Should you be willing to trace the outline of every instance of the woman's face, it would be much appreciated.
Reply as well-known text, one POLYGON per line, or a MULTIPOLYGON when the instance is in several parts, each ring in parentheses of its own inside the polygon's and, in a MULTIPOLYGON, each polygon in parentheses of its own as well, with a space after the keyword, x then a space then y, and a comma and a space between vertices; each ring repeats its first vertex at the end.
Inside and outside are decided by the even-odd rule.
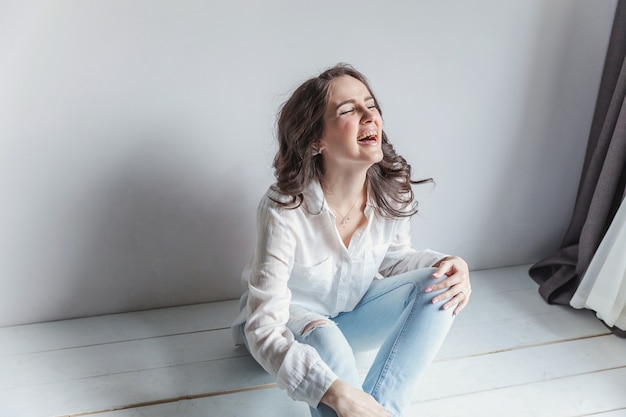
POLYGON ((337 78, 331 81, 328 100, 324 117, 324 129, 320 144, 325 171, 340 169, 368 168, 372 165, 382 160, 383 154, 381 146, 382 138, 382 119, 371 93, 361 81, 346 75, 337 78))

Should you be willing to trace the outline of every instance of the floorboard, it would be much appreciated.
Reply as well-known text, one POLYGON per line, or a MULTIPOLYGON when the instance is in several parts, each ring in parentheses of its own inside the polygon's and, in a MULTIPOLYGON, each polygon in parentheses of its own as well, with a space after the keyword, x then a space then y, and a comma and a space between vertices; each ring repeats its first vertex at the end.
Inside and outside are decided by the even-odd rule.
POLYGON ((238 303, 234 300, 227 301, 117 314, 61 321, 0 328, 0 340, 7 342, 0 344, 0 357, 21 354, 44 352, 55 350, 144 339, 209 330, 228 328, 237 311, 238 303))
POLYGON ((408 411, 409 416, 427 415, 431 417, 455 416, 476 417, 492 416, 531 417, 555 417, 578 416, 592 413, 605 412, 626 407, 626 396, 623 391, 626 384, 626 366, 620 368, 595 372, 563 378, 549 379, 532 383, 449 397, 436 400, 412 404, 408 411))
POLYGON ((284 392, 275 387, 261 390, 255 390, 181 401, 170 403, 149 405, 139 408, 125 409, 94 415, 98 417, 171 417, 175 416, 194 417, 310 417, 308 406, 304 403, 291 401, 284 392))
MULTIPOLYGON (((23 417, 82 416, 122 417, 135 416, 275 416, 304 417, 308 415, 307 405, 290 400, 259 367, 243 348, 233 346, 229 326, 237 311, 237 300, 222 302, 13 327, 0 329, 0 415, 23 417)), ((436 359, 423 378, 407 416, 429 415, 433 417, 455 415, 473 416, 626 417, 626 341, 613 336, 592 313, 546 304, 537 293, 537 286, 527 275, 528 265, 473 272, 472 302, 458 318, 436 359)), ((370 351, 361 362, 366 366, 372 355, 370 351)))
POLYGON ((520 386, 548 380, 563 378, 612 369, 626 367, 626 347, 624 341, 610 335, 537 346, 453 360, 435 361, 427 371, 420 388, 416 395, 416 400, 424 401, 448 398, 454 396, 497 390, 508 387, 520 386), (443 389, 440 384, 444 384, 443 389))
POLYGON ((626 408, 623 408, 619 410, 590 414, 586 414, 583 416, 579 416, 582 417, 626 417, 626 408))
POLYGON ((189 364, 247 355, 243 347, 234 347, 230 329, 217 330, 154 338, 62 349, 23 355, 14 355, 0 359, 0 388, 15 388, 38 384, 82 379, 102 375, 108 375, 189 364))
MULTIPOLYGON (((274 386, 273 379, 259 368, 258 364, 249 356, 235 358, 162 368, 128 372, 25 387, 0 391, 0 404, 3 404, 7 416, 32 417, 84 414, 97 414, 105 410, 135 408, 147 403, 174 403, 186 398, 199 398, 241 391, 243 387, 255 386, 270 387, 274 386)), ((285 399, 291 402, 283 392, 285 399)))

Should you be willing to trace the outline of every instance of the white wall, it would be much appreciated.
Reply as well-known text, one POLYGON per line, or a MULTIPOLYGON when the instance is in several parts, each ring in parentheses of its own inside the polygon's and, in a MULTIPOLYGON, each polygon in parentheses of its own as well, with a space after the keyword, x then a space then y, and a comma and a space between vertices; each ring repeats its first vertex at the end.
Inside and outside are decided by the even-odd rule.
POLYGON ((395 1, 202 1, 182 0, 0 1, 0 325, 22 323, 233 298, 240 294, 239 273, 251 253, 254 237, 254 211, 258 200, 272 180, 273 135, 275 110, 299 82, 340 61, 349 61, 369 77, 385 111, 386 129, 399 152, 412 162, 417 177, 434 176, 438 187, 418 190, 422 213, 414 219, 414 243, 465 256, 474 269, 532 262, 559 245, 572 209, 616 1, 556 0, 395 1))

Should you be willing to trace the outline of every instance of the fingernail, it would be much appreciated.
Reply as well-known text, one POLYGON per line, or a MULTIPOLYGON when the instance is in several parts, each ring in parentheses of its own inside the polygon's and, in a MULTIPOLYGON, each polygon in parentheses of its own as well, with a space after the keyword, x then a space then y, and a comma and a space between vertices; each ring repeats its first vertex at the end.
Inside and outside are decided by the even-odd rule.
POLYGON ((432 288, 430 287, 429 287, 425 289, 425 293, 427 293, 432 292, 432 288))
POLYGON ((440 300, 438 298, 434 298, 432 301, 434 303, 436 303, 440 300))
POLYGON ((448 305, 444 305, 443 308, 445 310, 446 310, 450 307, 448 305))

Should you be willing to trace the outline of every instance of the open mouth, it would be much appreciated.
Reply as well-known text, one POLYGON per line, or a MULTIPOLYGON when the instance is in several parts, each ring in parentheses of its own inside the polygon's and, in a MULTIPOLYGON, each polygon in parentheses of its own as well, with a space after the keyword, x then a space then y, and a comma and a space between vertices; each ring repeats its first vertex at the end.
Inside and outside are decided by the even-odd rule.
POLYGON ((378 139, 377 132, 375 131, 367 131, 369 132, 365 132, 358 137, 357 140, 360 143, 367 144, 371 144, 376 143, 377 139, 378 139))

